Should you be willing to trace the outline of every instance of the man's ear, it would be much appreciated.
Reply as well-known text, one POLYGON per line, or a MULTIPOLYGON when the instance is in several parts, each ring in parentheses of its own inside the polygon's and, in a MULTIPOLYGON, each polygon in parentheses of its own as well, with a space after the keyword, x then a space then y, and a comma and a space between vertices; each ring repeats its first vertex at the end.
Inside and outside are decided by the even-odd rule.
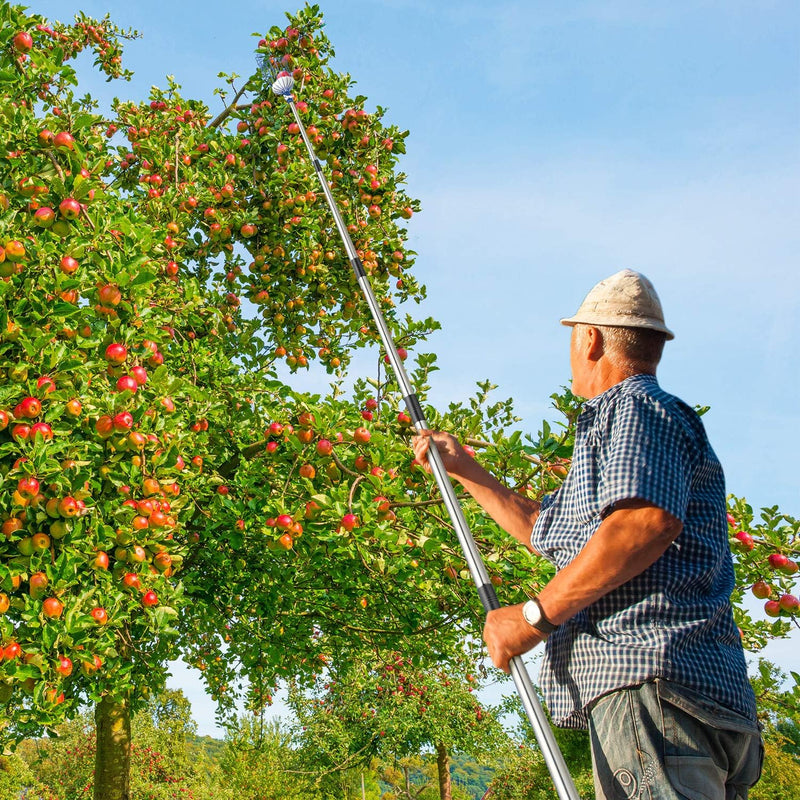
POLYGON ((597 327, 592 326, 588 326, 585 332, 584 347, 584 351, 588 359, 593 361, 597 361, 604 355, 604 343, 602 333, 597 327))

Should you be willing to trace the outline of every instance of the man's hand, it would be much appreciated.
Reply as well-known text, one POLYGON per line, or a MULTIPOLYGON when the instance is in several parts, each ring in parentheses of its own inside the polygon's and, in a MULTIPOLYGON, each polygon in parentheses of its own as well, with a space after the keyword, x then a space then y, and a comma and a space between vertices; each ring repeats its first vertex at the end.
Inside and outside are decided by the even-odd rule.
POLYGON ((448 474, 457 479, 464 469, 473 466, 473 460, 454 436, 441 432, 429 430, 421 430, 412 439, 412 445, 415 455, 415 460, 430 474, 431 468, 427 455, 431 440, 435 442, 438 451, 442 459, 443 465, 448 474))
POLYGON ((527 652, 544 640, 544 635, 531 626, 524 618, 522 612, 523 603, 494 610, 488 612, 483 635, 490 656, 495 666, 507 673, 510 673, 509 662, 511 658, 527 652))

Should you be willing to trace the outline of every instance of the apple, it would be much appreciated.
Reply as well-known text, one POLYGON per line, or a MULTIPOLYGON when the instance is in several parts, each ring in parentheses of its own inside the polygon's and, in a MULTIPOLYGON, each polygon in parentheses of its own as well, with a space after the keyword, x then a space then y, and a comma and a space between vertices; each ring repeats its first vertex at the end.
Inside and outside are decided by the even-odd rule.
POLYGON ((34 497, 39 493, 40 483, 35 477, 28 477, 21 479, 18 483, 17 490, 22 496, 34 497))
POLYGON ((91 567, 96 570, 107 570, 109 566, 109 556, 104 550, 98 550, 94 558, 91 563, 91 567))
POLYGON ((5 245, 5 257, 10 261, 15 263, 24 260, 26 254, 26 250, 24 244, 18 240, 10 240, 5 245))
POLYGON ((105 351, 105 359, 110 363, 116 365, 122 364, 126 360, 128 352, 124 344, 117 343, 113 343, 108 345, 105 351))
POLYGON ((30 596, 34 599, 40 599, 48 584, 48 579, 44 572, 39 571, 32 574, 29 579, 29 590, 30 596))
POLYGON ((771 617, 776 617, 780 616, 780 612, 781 610, 779 602, 775 600, 768 600, 764 606, 764 610, 767 615, 771 617))
POLYGON ((140 590, 141 586, 140 579, 138 574, 132 572, 128 572, 123 575, 122 580, 123 585, 127 588, 140 590))
POLYGON ((127 390, 134 394, 137 392, 139 385, 135 378, 130 375, 123 375, 117 380, 116 385, 117 391, 122 392, 127 390))
POLYGON ((51 440, 54 434, 50 425, 43 422, 38 422, 31 425, 30 436, 34 441, 39 436, 46 440, 51 440))
POLYGON ((332 453, 333 445, 331 441, 327 439, 323 438, 318 441, 316 447, 317 453, 321 456, 328 456, 332 453))
POLYGON ((737 548, 745 552, 753 549, 755 545, 752 535, 744 531, 739 531, 735 533, 734 537, 737 541, 736 544, 737 548))
POLYGON ((59 501, 57 506, 58 512, 62 517, 71 518, 78 516, 80 509, 78 502, 73 496, 66 496, 59 501))
POLYGON ((281 528, 286 529, 291 528, 294 522, 291 516, 287 514, 280 514, 276 519, 276 525, 281 528))
POLYGON ((797 597, 789 593, 785 593, 780 597, 779 601, 780 608, 788 613, 793 614, 797 612, 800 607, 800 602, 797 597))
POLYGON ((299 469, 299 473, 301 477, 309 479, 313 479, 315 477, 316 473, 314 466, 310 464, 303 464, 299 469))
POLYGON ((35 211, 33 223, 36 227, 45 228, 51 227, 55 220, 55 213, 53 209, 49 207, 41 207, 35 211))
POLYGON ((361 444, 365 444, 369 442, 371 437, 369 430, 364 427, 359 427, 354 430, 353 438, 355 442, 361 444))
POLYGON ((33 556, 33 539, 29 536, 23 536, 17 543, 17 550, 24 556, 33 556))
POLYGON ((8 661, 19 658, 22 654, 21 646, 16 641, 12 640, 3 648, 3 658, 8 661))
POLYGON ((32 419, 38 416, 42 410, 41 402, 37 398, 31 397, 25 397, 19 405, 20 415, 28 419, 32 419))
POLYGON ((99 288, 98 295, 99 301, 105 306, 117 306, 121 302, 122 296, 120 289, 116 284, 106 284, 99 288))
POLYGON ((153 590, 149 590, 143 594, 142 599, 142 604, 146 607, 153 607, 158 605, 158 599, 157 595, 153 590))
POLYGON ((73 667, 73 663, 70 658, 65 656, 61 656, 58 660, 56 671, 63 677, 67 677, 72 673, 73 667))
POLYGON ((75 417, 79 417, 82 412, 82 404, 80 400, 76 398, 71 398, 66 404, 65 408, 65 412, 70 416, 75 417))
POLYGON ((107 438, 111 436, 114 431, 114 425, 112 417, 108 415, 102 415, 95 423, 95 430, 101 438, 107 438))
POLYGON ((93 655, 91 661, 81 661, 81 669, 86 676, 90 676, 99 670, 103 663, 99 656, 93 655))
POLYGON ((59 212, 62 217, 67 220, 74 220, 80 215, 81 209, 81 204, 73 198, 64 198, 59 205, 59 212))
POLYGON ((788 557, 781 553, 771 553, 768 558, 768 562, 773 569, 778 570, 783 570, 789 561, 788 557))
POLYGON ((772 590, 769 584, 762 580, 760 580, 753 584, 751 591, 756 598, 761 599, 767 599, 772 595, 772 590))
POLYGON ((153 564, 159 572, 164 572, 172 566, 172 558, 167 552, 160 552, 155 555, 153 559, 153 564))
POLYGON ((291 550, 293 547, 293 539, 292 535, 288 531, 280 536, 278 541, 281 547, 287 550, 291 550))
POLYGON ((56 597, 48 597, 42 604, 42 613, 49 619, 58 619, 64 611, 64 604, 56 597))
POLYGON ((74 138, 68 131, 62 131, 54 135, 53 144, 56 148, 67 150, 74 150, 74 138))
POLYGON ((132 429, 134 422, 133 416, 130 412, 124 411, 116 414, 113 418, 112 422, 115 431, 120 432, 126 432, 132 429))
POLYGON ((91 610, 90 614, 93 620, 99 625, 103 625, 107 624, 108 620, 108 615, 105 609, 101 607, 96 607, 91 610))
POLYGON ((13 36, 12 43, 15 50, 20 53, 27 53, 33 48, 33 40, 31 34, 26 31, 20 31, 13 36))
POLYGON ((79 268, 79 263, 73 256, 65 255, 61 259, 59 265, 62 272, 69 275, 74 274, 79 268))
POLYGON ((5 614, 8 610, 10 606, 10 600, 7 594, 0 592, 0 615, 5 614))
POLYGON ((341 521, 341 527, 347 531, 351 531, 355 528, 359 526, 359 521, 357 516, 351 513, 349 513, 344 515, 341 521))
POLYGON ((34 553, 41 553, 50 548, 51 541, 50 536, 42 532, 40 532, 35 534, 31 537, 34 553))

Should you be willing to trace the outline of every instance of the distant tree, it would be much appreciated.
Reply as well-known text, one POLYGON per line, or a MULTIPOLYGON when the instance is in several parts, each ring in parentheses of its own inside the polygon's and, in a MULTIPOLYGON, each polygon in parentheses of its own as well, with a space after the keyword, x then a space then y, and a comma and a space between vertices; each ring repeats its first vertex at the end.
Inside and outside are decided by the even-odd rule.
MULTIPOLYGON (((149 701, 143 712, 135 717, 132 734, 131 781, 130 797, 136 800, 177 800, 192 792, 203 793, 207 788, 211 772, 202 758, 190 758, 189 749, 196 727, 191 718, 189 703, 180 691, 166 690, 149 701)), ((96 751, 96 735, 93 716, 87 711, 75 718, 57 726, 53 736, 22 742, 20 755, 43 790, 44 797, 51 797, 55 800, 73 800, 92 797, 93 775, 96 751)))
POLYGON ((365 651, 359 658, 331 665, 309 690, 296 685, 289 692, 289 703, 299 723, 298 741, 308 757, 314 752, 322 773, 377 758, 384 763, 387 775, 394 775, 399 768, 405 779, 393 781, 397 792, 409 792, 408 767, 402 760, 430 752, 436 766, 437 795, 443 800, 449 800, 453 795, 450 758, 456 752, 475 754, 494 750, 505 736, 493 711, 481 705, 476 696, 480 683, 480 673, 472 657, 463 651, 459 657, 452 653, 447 664, 437 664, 435 659, 405 658, 400 654, 369 654, 365 651))

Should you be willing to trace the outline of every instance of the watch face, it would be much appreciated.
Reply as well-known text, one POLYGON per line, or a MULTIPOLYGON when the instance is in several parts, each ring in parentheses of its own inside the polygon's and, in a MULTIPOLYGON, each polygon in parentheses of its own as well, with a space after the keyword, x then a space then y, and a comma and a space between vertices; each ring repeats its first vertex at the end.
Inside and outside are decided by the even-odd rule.
POLYGON ((523 615, 525 619, 531 626, 535 627, 541 618, 540 610, 537 604, 531 600, 528 600, 523 607, 523 615))
POLYGON ((534 600, 529 600, 523 606, 523 617, 530 625, 546 635, 552 633, 557 627, 545 619, 539 604, 534 600))

